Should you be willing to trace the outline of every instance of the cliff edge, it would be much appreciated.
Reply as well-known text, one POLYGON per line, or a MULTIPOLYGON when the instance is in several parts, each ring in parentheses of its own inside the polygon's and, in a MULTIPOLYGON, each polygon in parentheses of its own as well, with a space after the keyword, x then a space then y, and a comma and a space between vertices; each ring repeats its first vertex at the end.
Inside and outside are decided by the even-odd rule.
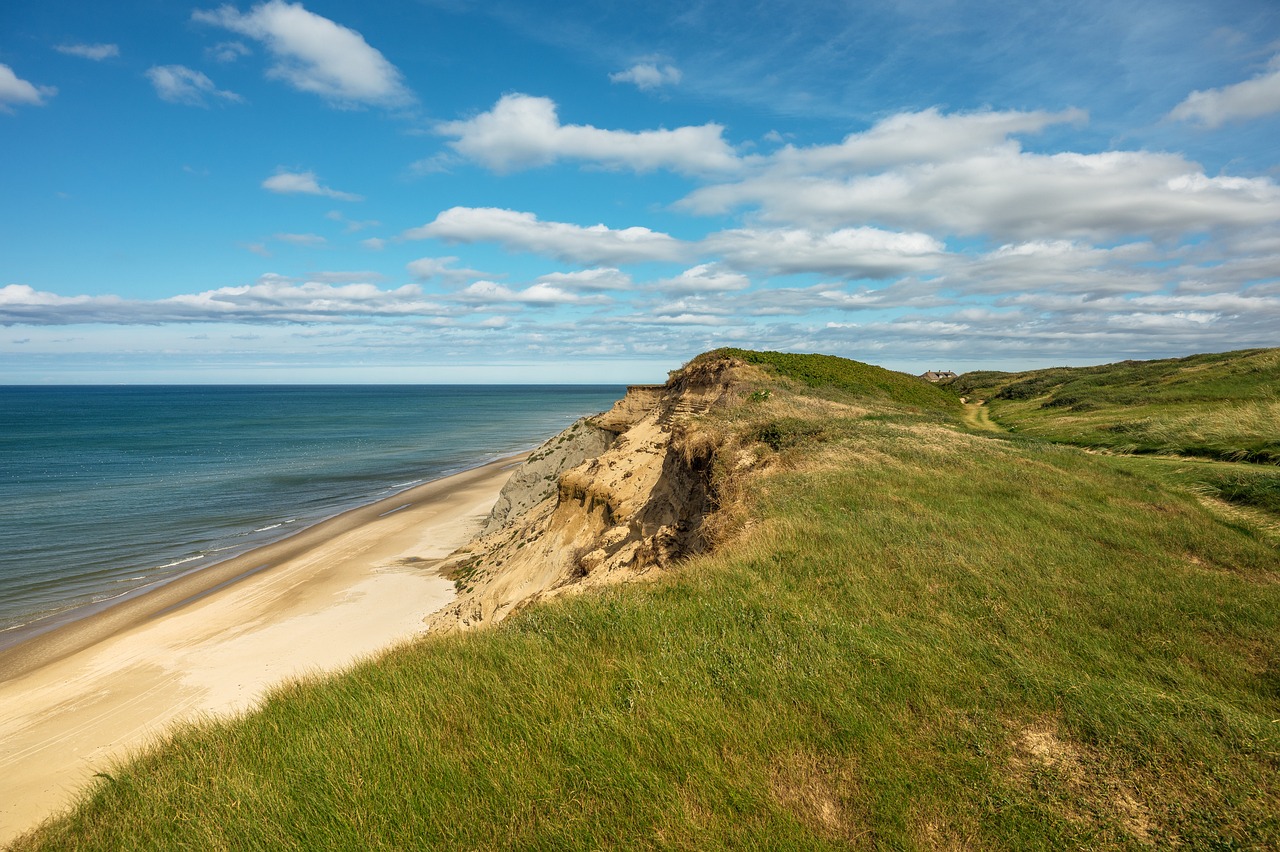
POLYGON ((460 598, 428 619, 433 630, 449 632, 498 621, 524 603, 540 597, 632 578, 705 550, 704 520, 715 506, 711 475, 714 449, 689 437, 692 419, 743 394, 736 372, 749 367, 734 358, 692 363, 661 386, 634 385, 610 411, 577 424, 542 446, 512 477, 512 495, 500 504, 478 538, 448 558, 441 569, 459 585, 460 598), (554 491, 538 501, 539 489, 553 475, 554 491), (566 450, 584 454, 581 462, 568 468, 566 450))

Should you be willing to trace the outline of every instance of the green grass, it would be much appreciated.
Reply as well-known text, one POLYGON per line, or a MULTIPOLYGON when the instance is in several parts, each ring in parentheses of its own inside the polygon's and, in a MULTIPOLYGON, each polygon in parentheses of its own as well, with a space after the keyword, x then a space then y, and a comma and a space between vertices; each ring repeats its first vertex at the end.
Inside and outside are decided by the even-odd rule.
MULTIPOLYGON (((1280 554, 1259 529, 1205 507, 1184 472, 1151 469, 1161 460, 1098 456, 1025 438, 981 437, 915 414, 895 414, 878 392, 876 405, 843 407, 777 386, 770 395, 705 419, 727 458, 754 452, 766 471, 736 485, 747 524, 735 541, 657 580, 525 608, 494 630, 417 642, 331 679, 287 686, 246 719, 194 727, 95 784, 76 812, 18 843, 17 849, 790 848, 979 849, 1280 848, 1280 554)), ((734 487, 732 465, 721 465, 721 488, 734 487)))
POLYGON ((931 384, 915 377, 849 359, 819 354, 803 354, 723 348, 706 353, 695 360, 733 357, 764 368, 779 376, 796 381, 811 389, 818 390, 833 389, 848 395, 895 403, 921 409, 957 412, 960 406, 954 396, 931 384))
POLYGON ((1280 349, 1260 349, 1155 361, 1129 362, 1085 368, 1057 368, 1012 374, 984 372, 964 374, 948 386, 955 394, 986 401, 991 417, 1008 428, 1058 442, 1131 453, 1170 453, 1238 461, 1280 464, 1280 398, 1280 349))

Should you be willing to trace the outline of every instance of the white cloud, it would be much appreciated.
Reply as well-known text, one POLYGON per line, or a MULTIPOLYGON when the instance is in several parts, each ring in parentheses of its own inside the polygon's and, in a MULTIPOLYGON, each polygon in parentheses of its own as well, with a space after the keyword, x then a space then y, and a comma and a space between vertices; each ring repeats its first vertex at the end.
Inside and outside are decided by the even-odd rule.
POLYGON ((364 248, 375 251, 381 251, 386 247, 387 241, 386 239, 374 237, 362 240, 360 244, 364 248))
POLYGON ((153 66, 146 73, 158 96, 167 102, 197 106, 207 106, 207 96, 230 102, 239 102, 243 100, 238 94, 223 90, 218 90, 210 78, 201 72, 179 65, 153 66))
POLYGON ((37 106, 43 106, 47 99, 57 94, 57 88, 50 86, 38 86, 18 77, 8 65, 0 63, 0 112, 12 112, 10 104, 21 104, 37 106))
POLYGON ((739 166, 739 159, 723 137, 723 127, 717 124, 642 131, 605 130, 588 125, 564 125, 559 122, 556 105, 551 99, 520 94, 504 95, 491 110, 466 120, 444 122, 435 126, 438 134, 455 138, 448 144, 459 153, 499 172, 551 164, 560 159, 579 159, 610 168, 623 168, 643 172, 662 168, 692 174, 730 170, 739 166))
POLYGON ((390 290, 382 290, 370 283, 352 283, 336 285, 310 281, 299 283, 277 276, 264 276, 256 285, 222 288, 189 296, 178 296, 154 304, 177 304, 206 312, 212 316, 226 315, 269 320, 275 318, 300 320, 351 316, 381 316, 432 315, 440 312, 443 306, 421 299, 421 290, 413 284, 390 290))
POLYGON ((76 56, 96 61, 100 61, 110 58, 118 57, 120 53, 118 45, 114 44, 62 44, 55 47, 58 52, 68 55, 76 56))
POLYGON ((493 304, 514 303, 540 307, 559 305, 579 305, 606 304, 610 301, 607 297, 600 295, 585 296, 547 283, 538 283, 519 291, 491 281, 477 281, 457 292, 453 297, 459 301, 475 304, 493 304))
POLYGON ((333 284, 316 281, 299 282, 269 273, 253 285, 228 287, 152 301, 126 300, 114 295, 64 297, 20 285, 0 286, 0 325, 63 325, 88 323, 99 324, 136 325, 159 323, 218 322, 254 323, 339 321, 354 317, 387 317, 434 316, 451 312, 446 306, 423 299, 416 284, 385 291, 370 283, 333 284))
POLYGON ((954 160, 966 154, 1004 146, 1011 135, 1037 133, 1048 127, 1062 123, 1081 124, 1087 120, 1087 113, 1076 108, 1059 112, 986 111, 946 115, 931 107, 919 112, 900 113, 882 120, 866 131, 849 135, 839 144, 799 148, 788 145, 773 154, 770 164, 776 171, 808 173, 829 169, 851 169, 864 170, 900 164, 954 160))
POLYGON ((206 49, 205 54, 207 58, 220 63, 230 63, 253 53, 246 45, 238 41, 227 41, 218 43, 206 49))
POLYGON ((316 246, 325 244, 327 241, 325 237, 312 233, 276 233, 273 237, 275 240, 301 246, 316 246))
POLYGON ((605 267, 566 272, 549 273, 538 277, 535 283, 551 285, 561 289, 576 292, 592 292, 625 291, 632 287, 633 281, 627 273, 613 267, 605 267))
MULTIPOLYGON (((867 168, 822 149, 778 154, 742 181, 698 188, 679 204, 698 213, 723 213, 742 206, 756 206, 764 220, 825 229, 872 223, 937 234, 983 236, 1004 242, 1043 239, 1083 239, 1114 243, 1138 235, 1150 238, 1175 238, 1194 233, 1264 225, 1280 220, 1280 188, 1269 178, 1206 177, 1202 168, 1178 155, 1140 151, 1113 151, 1096 154, 1062 153, 1048 155, 1025 153, 1015 141, 971 149, 964 145, 954 152, 924 140, 915 149, 934 159, 899 163, 884 169, 867 168), (797 166, 813 159, 823 169, 803 172, 797 166)), ((913 149, 909 137, 898 139, 904 151, 913 149)), ((945 127, 930 130, 946 141, 945 127)))
POLYGON ((817 272, 848 278, 887 278, 937 268, 944 259, 945 245, 925 233, 900 233, 868 227, 856 227, 827 232, 803 229, 743 229, 723 231, 710 236, 703 242, 706 248, 720 254, 735 268, 764 270, 770 274, 817 272))
POLYGON ((405 268, 417 279, 425 281, 437 277, 445 281, 455 282, 462 280, 489 277, 489 274, 474 269, 454 267, 460 258, 452 256, 444 257, 425 257, 410 261, 405 268))
POLYGON ((340 191, 321 185, 315 173, 311 171, 294 173, 278 169, 276 174, 262 181, 262 187, 272 192, 283 194, 309 194, 347 201, 363 201, 362 196, 340 191))
POLYGON ((724 270, 713 264, 700 264, 682 272, 677 277, 660 280, 656 286, 665 293, 677 294, 720 293, 742 290, 750 286, 750 279, 738 273, 724 270))
POLYGON ((404 232, 405 239, 435 238, 457 243, 496 242, 511 250, 539 253, 568 262, 612 265, 637 262, 678 260, 688 253, 690 247, 667 234, 640 227, 613 230, 602 224, 584 227, 568 223, 541 221, 532 213, 495 208, 454 207, 440 213, 432 223, 404 232))
POLYGON ((1170 112, 1170 117, 1176 120, 1194 122, 1210 128, 1216 128, 1227 122, 1249 119, 1280 112, 1280 56, 1271 61, 1271 70, 1246 81, 1221 88, 1193 92, 1170 112))
POLYGON ((615 83, 631 83, 643 90, 650 90, 666 85, 679 83, 682 78, 681 70, 670 64, 658 64, 654 62, 641 62, 624 71, 609 74, 609 79, 615 83))
MULTIPOLYGON (((680 313, 660 311, 652 315, 641 315, 625 317, 625 322, 628 326, 641 325, 674 326, 705 326, 714 327, 727 325, 731 320, 714 314, 684 312, 680 313)), ((697 345, 694 349, 704 349, 712 347, 697 345)))
POLYGON ((302 91, 314 93, 340 106, 364 105, 397 106, 411 102, 414 95, 405 87, 399 70, 357 32, 305 9, 302 4, 271 0, 242 13, 234 6, 224 5, 215 10, 196 10, 192 20, 222 27, 264 43, 277 60, 267 74, 302 91))
POLYGON ((1171 275, 1146 265, 1159 259, 1160 254, 1151 243, 1133 243, 1110 248, 1100 248, 1068 240, 1036 240, 1017 244, 1007 244, 968 262, 959 264, 945 276, 945 283, 971 293, 991 293, 1029 291, 1088 294, 1092 295, 1152 292, 1168 285, 1171 275))

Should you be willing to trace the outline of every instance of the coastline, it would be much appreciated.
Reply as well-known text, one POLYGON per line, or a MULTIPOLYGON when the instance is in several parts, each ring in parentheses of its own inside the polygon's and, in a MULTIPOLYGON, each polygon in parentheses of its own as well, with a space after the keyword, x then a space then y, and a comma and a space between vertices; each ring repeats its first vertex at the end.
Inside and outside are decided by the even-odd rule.
POLYGON ((0 652, 0 843, 5 843, 67 804, 88 779, 181 721, 243 711, 255 705, 270 688, 290 678, 337 669, 426 631, 425 616, 454 600, 453 584, 437 575, 432 566, 473 537, 521 454, 422 484, 314 524, 290 536, 169 581, 105 609, 48 630, 0 652))

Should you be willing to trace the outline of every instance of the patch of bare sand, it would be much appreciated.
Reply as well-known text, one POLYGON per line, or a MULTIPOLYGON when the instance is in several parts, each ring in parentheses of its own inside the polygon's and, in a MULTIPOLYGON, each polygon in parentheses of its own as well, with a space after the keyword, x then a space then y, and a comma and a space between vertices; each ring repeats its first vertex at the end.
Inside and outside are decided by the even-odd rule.
POLYGON ((1130 779, 1110 775, 1098 755, 1070 741, 1053 719, 1041 719, 1023 727, 1013 736, 1011 761, 1014 781, 1030 786, 1030 776, 1037 772, 1045 772, 1061 786, 1063 797, 1063 815, 1073 822, 1097 825, 1100 821, 1114 820, 1130 840, 1146 846, 1152 844, 1161 835, 1151 813, 1130 779))

